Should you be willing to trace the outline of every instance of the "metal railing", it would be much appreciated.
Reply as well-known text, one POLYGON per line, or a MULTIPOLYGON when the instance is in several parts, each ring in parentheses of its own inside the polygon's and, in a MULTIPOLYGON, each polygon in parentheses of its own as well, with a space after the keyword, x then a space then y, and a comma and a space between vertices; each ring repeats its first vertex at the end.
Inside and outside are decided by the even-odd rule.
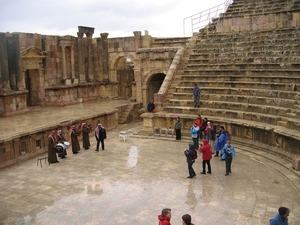
POLYGON ((224 13, 227 9, 229 6, 229 5, 233 3, 233 0, 227 0, 222 4, 218 5, 209 9, 193 15, 185 18, 183 20, 183 35, 185 38, 185 32, 187 28, 186 27, 186 23, 190 21, 190 28, 193 34, 194 31, 200 31, 198 30, 204 27, 210 22, 211 22, 212 18, 218 18, 220 13, 224 13))

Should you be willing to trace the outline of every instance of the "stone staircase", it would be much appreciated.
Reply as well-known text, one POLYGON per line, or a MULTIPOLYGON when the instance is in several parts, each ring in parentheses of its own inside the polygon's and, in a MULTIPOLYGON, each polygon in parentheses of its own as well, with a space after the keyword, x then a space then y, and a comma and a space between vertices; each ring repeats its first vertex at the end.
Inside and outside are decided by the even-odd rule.
POLYGON ((185 37, 179 37, 177 38, 156 38, 154 39, 154 43, 151 44, 151 47, 155 48, 160 47, 172 47, 185 46, 189 40, 189 38, 185 37))
POLYGON ((251 15, 275 13, 283 12, 293 10, 297 8, 299 9, 300 5, 299 1, 295 0, 283 0, 285 1, 279 0, 266 1, 256 0, 250 0, 252 1, 244 0, 237 0, 239 1, 234 1, 228 8, 225 15, 223 16, 229 17, 244 16, 251 15), (271 2, 272 4, 269 3, 271 2))
POLYGON ((165 107, 169 105, 171 100, 174 98, 174 94, 176 93, 176 90, 179 85, 182 81, 180 80, 182 79, 181 74, 183 74, 187 64, 189 60, 189 58, 193 50, 196 40, 196 36, 192 36, 194 37, 191 37, 187 46, 186 45, 185 53, 183 57, 180 62, 179 66, 178 66, 176 74, 174 78, 166 95, 165 96, 163 106, 165 107))
MULTIPOLYGON (((293 157, 299 157, 300 153, 300 59, 300 30, 296 27, 288 26, 276 29, 266 29, 238 32, 217 32, 213 31, 218 20, 214 20, 212 24, 201 30, 194 36, 195 42, 190 41, 185 54, 176 73, 176 77, 165 97, 163 110, 156 114, 154 126, 172 127, 176 116, 181 116, 184 123, 184 130, 188 130, 198 113, 206 117, 215 124, 224 125, 229 131, 233 137, 237 137, 257 143, 267 144, 271 148, 276 147, 284 150, 288 159, 292 160, 293 157), (192 89, 195 83, 201 88, 201 103, 200 108, 193 108, 193 102, 192 89)), ((290 0, 275 0, 257 1, 236 0, 221 17, 237 17, 260 14, 276 13, 289 11, 295 13, 300 11, 300 1, 290 0)))
POLYGON ((134 105, 132 104, 128 104, 125 109, 121 114, 121 115, 118 120, 118 124, 124 124, 129 122, 129 116, 132 110, 134 105))

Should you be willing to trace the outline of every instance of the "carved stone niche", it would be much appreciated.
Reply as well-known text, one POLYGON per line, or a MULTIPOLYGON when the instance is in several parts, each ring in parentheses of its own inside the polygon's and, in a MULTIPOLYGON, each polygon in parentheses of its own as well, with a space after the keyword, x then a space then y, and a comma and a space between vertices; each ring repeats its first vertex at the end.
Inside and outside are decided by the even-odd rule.
POLYGON ((59 38, 59 46, 61 47, 62 53, 62 80, 65 85, 69 85, 72 84, 72 78, 75 78, 75 61, 74 56, 75 58, 74 48, 76 40, 76 38, 72 36, 68 35, 67 36, 63 36, 59 38))

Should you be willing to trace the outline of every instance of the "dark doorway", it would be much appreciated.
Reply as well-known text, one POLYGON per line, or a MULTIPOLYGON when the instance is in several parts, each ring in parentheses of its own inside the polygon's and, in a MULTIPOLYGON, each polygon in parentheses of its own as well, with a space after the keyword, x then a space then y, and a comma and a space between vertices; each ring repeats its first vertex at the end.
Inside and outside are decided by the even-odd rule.
POLYGON ((25 81, 25 87, 28 91, 26 99, 27 103, 27 106, 35 106, 39 105, 38 90, 38 77, 39 71, 37 70, 26 70, 25 81))
POLYGON ((150 100, 154 100, 154 94, 158 93, 159 90, 163 82, 166 75, 162 73, 157 73, 159 74, 154 74, 148 82, 148 86, 147 99, 147 104, 150 100))

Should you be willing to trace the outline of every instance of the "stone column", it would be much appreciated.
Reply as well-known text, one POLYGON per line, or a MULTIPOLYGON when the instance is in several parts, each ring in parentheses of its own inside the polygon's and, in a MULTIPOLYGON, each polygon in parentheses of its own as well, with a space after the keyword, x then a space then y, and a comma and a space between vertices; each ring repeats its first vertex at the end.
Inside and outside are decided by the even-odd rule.
POLYGON ((141 48, 141 31, 134 31, 133 34, 134 32, 135 40, 135 47, 136 49, 141 48))
POLYGON ((63 71, 63 80, 65 81, 67 78, 67 73, 66 68, 67 70, 66 65, 66 59, 65 46, 61 46, 62 50, 62 57, 63 69, 62 67, 63 71))
POLYGON ((103 81, 109 82, 109 65, 108 48, 108 40, 107 42, 108 33, 100 33, 101 38, 102 42, 103 61, 103 81))
POLYGON ((6 38, 5 33, 0 33, 0 61, 1 77, 2 91, 5 92, 11 91, 9 78, 8 59, 7 51, 6 38))
POLYGON ((78 38, 78 47, 79 63, 79 82, 82 83, 86 83, 85 74, 84 56, 83 39, 83 33, 79 32, 77 32, 78 38))
POLYGON ((93 56, 92 39, 92 35, 94 35, 90 33, 86 33, 87 40, 88 44, 88 81, 90 82, 94 81, 94 77, 93 62, 93 56))
POLYGON ((75 73, 75 67, 74 52, 74 46, 69 47, 71 48, 71 77, 72 79, 76 78, 75 73))
POLYGON ((141 64, 141 60, 139 59, 135 59, 134 76, 135 76, 136 86, 136 93, 137 97, 136 97, 138 102, 142 102, 142 77, 141 64))
POLYGON ((43 68, 39 68, 38 87, 38 97, 40 102, 42 106, 45 104, 45 69, 43 68))
POLYGON ((16 67, 15 74, 16 78, 17 90, 22 91, 26 90, 25 89, 25 79, 24 74, 22 71, 22 63, 21 52, 20 47, 19 34, 13 34, 13 38, 15 43, 15 59, 16 57, 15 66, 16 67))
POLYGON ((147 100, 147 96, 148 86, 145 84, 144 83, 141 87, 142 91, 142 95, 141 98, 143 105, 144 108, 147 108, 148 101, 147 100))

